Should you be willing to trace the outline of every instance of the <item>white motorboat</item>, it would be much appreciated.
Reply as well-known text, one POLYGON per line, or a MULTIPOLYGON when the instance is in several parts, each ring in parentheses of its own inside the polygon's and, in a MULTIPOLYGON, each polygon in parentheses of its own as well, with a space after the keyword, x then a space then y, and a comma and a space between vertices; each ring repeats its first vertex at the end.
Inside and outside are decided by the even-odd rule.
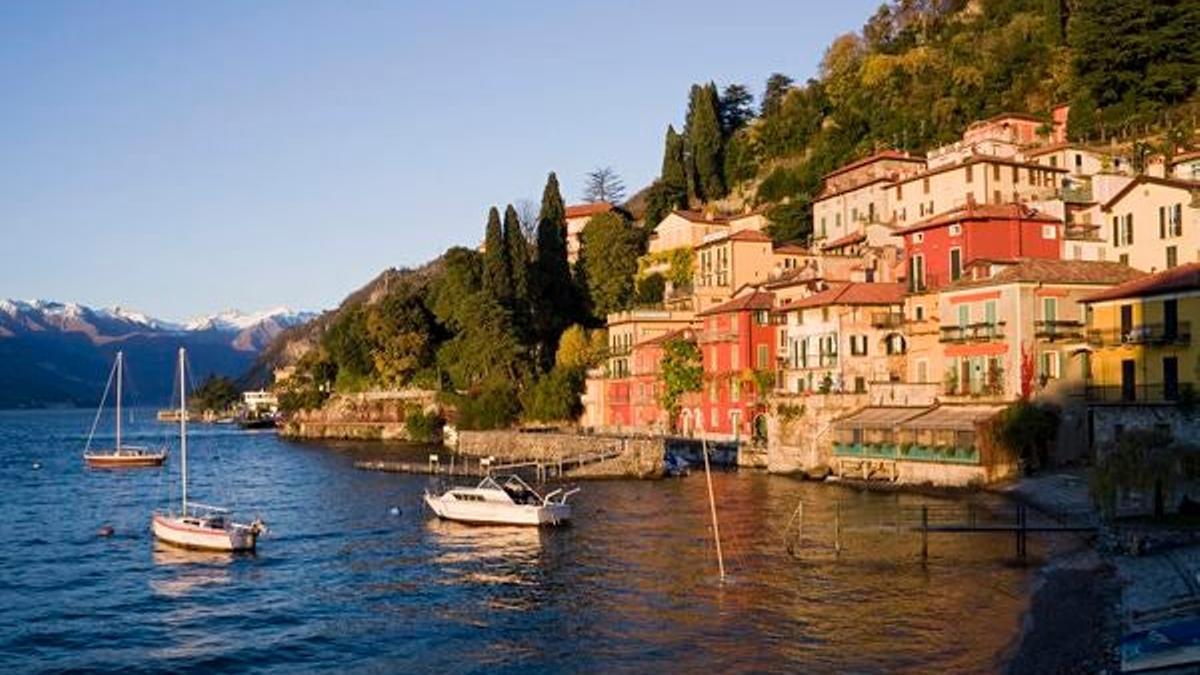
POLYGON ((439 518, 465 523, 482 524, 536 526, 563 524, 571 519, 571 508, 567 501, 569 497, 578 492, 578 488, 567 490, 560 488, 542 496, 516 474, 498 479, 487 476, 475 487, 453 487, 438 495, 426 491, 424 501, 439 518))
POLYGON ((186 352, 182 347, 179 351, 180 394, 180 430, 182 498, 181 512, 177 513, 155 513, 152 518, 152 530, 155 537, 164 543, 184 548, 231 552, 251 552, 255 550, 257 537, 267 529, 259 518, 248 524, 234 522, 227 517, 228 511, 223 508, 188 502, 187 430, 186 397, 186 352))

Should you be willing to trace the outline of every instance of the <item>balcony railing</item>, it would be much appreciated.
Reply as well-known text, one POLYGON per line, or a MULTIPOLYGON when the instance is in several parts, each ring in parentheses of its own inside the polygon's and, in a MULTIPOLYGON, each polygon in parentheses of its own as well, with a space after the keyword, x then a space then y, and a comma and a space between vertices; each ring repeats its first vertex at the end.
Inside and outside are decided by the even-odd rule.
POLYGON ((1035 337, 1052 341, 1068 339, 1082 339, 1084 325, 1082 321, 1076 320, 1036 320, 1035 325, 1035 337))
POLYGON ((904 323, 904 314, 895 312, 876 312, 871 314, 871 326, 876 328, 889 329, 900 328, 904 323))
POLYGON ((1160 383, 1156 384, 1146 384, 1124 385, 1088 385, 1085 389, 1085 399, 1090 402, 1107 403, 1170 403, 1179 401, 1182 397, 1184 390, 1190 388, 1190 384, 1184 383, 1168 386, 1160 383))
POLYGON ((1129 330, 1113 329, 1094 329, 1087 332, 1087 342, 1094 346, 1149 345, 1169 345, 1174 344, 1185 345, 1190 344, 1191 340, 1190 322, 1178 322, 1175 326, 1161 323, 1151 324, 1143 324, 1132 326, 1129 330))
POLYGON ((1004 337, 1004 321, 993 323, 978 323, 963 325, 941 326, 939 342, 961 342, 984 341, 999 339, 1004 337))

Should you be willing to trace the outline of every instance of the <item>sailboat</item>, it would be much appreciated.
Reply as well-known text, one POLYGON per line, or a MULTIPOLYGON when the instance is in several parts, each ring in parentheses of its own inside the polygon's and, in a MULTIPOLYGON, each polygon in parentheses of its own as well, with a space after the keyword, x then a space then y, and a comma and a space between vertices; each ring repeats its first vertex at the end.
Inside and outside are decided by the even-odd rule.
POLYGON ((237 523, 228 518, 228 509, 188 501, 187 426, 186 401, 186 351, 181 347, 179 355, 180 405, 180 448, 182 496, 180 513, 155 513, 152 518, 152 530, 156 539, 167 544, 184 548, 230 552, 251 552, 255 550, 258 536, 267 530, 264 524, 259 518, 248 524, 237 523))
POLYGON ((115 378, 116 388, 115 411, 116 421, 116 435, 115 444, 112 449, 101 449, 93 451, 90 448, 96 425, 95 421, 83 454, 87 467, 108 469, 160 467, 167 457, 167 449, 152 450, 146 447, 123 445, 122 440, 122 405, 124 370, 123 352, 119 350, 97 413, 96 419, 97 423, 103 410, 104 401, 115 378))

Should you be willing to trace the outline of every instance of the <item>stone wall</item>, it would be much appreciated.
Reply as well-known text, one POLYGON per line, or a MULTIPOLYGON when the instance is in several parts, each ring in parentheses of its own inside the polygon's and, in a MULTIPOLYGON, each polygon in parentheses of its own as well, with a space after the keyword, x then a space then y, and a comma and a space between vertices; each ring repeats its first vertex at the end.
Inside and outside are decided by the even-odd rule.
POLYGON ((1161 425, 1169 427, 1172 434, 1176 439, 1195 443, 1200 437, 1200 410, 1183 410, 1174 405, 1142 405, 1093 405, 1090 409, 1092 416, 1092 444, 1097 453, 1115 440, 1116 426, 1121 426, 1126 430, 1139 429, 1152 429, 1161 425))
POLYGON ((833 436, 831 423, 834 419, 847 415, 869 404, 871 400, 867 394, 818 394, 804 395, 778 394, 769 399, 768 432, 766 463, 768 471, 775 473, 793 473, 831 465, 833 436))
POLYGON ((662 438, 642 437, 636 438, 555 432, 537 432, 514 430, 464 431, 458 431, 457 452, 474 457, 495 457, 496 464, 527 462, 541 462, 552 466, 561 460, 605 453, 620 452, 616 458, 589 464, 568 471, 566 475, 573 477, 654 477, 662 474, 665 454, 665 442, 662 438))
POLYGON ((290 414, 280 427, 280 434, 288 438, 366 440, 410 440, 404 423, 409 413, 416 410, 430 411, 436 409, 435 392, 419 390, 394 392, 366 392, 355 394, 338 394, 330 397, 320 409, 300 411, 290 414))

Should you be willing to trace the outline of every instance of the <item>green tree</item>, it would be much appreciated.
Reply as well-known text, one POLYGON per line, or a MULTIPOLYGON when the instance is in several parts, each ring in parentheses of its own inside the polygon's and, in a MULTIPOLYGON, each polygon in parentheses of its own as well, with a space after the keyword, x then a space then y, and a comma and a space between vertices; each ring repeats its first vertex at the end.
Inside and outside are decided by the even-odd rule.
POLYGON ((514 206, 510 203, 505 210, 503 225, 503 230, 506 250, 511 269, 512 288, 514 296, 520 304, 528 304, 530 290, 529 273, 530 252, 528 242, 525 237, 520 219, 514 206))
POLYGON ((463 298, 459 312, 466 322, 453 338, 441 345, 437 353, 437 365, 448 375, 453 386, 459 390, 471 390, 495 380, 514 382, 521 381, 527 373, 523 348, 518 339, 512 323, 510 311, 486 293, 475 293, 463 298))
POLYGON ((559 335, 565 326, 573 323, 579 314, 575 289, 567 257, 565 208, 556 175, 551 172, 544 190, 538 224, 536 261, 534 266, 536 294, 534 310, 534 320, 539 342, 540 361, 546 368, 551 364, 559 335))
POLYGON ((330 357, 337 366, 337 385, 341 388, 359 388, 372 376, 374 365, 371 353, 371 346, 367 338, 365 326, 368 312, 361 303, 344 309, 330 325, 322 339, 322 343, 330 357))
POLYGON ((568 422, 576 420, 583 411, 581 397, 584 387, 583 371, 576 368, 556 367, 520 395, 526 420, 544 422, 568 422))
POLYGON ((663 302, 665 292, 666 280, 662 274, 656 272, 637 279, 636 298, 637 304, 646 305, 656 305, 663 302))
POLYGON ((754 117, 753 96, 744 85, 734 83, 726 86, 719 97, 719 107, 720 119, 723 132, 726 136, 730 136, 748 124, 754 117))
POLYGON ((448 250, 443 257, 443 266, 442 273, 431 285, 429 306, 437 319, 450 333, 460 332, 468 327, 473 319, 467 310, 466 301, 472 296, 482 291, 482 257, 476 251, 462 247, 455 247, 448 250))
POLYGON ((607 355, 607 337, 605 329, 597 329, 589 330, 577 324, 566 329, 562 334, 556 356, 556 367, 577 369, 583 371, 600 365, 607 355))
POLYGON ((409 385, 420 371, 433 364, 433 345, 437 336, 434 317, 423 301, 424 289, 410 283, 402 282, 374 305, 368 308, 364 327, 370 344, 373 367, 373 380, 386 388, 397 388, 409 385))
POLYGON ((638 258, 641 254, 642 235, 618 213, 610 211, 593 216, 586 225, 581 236, 580 257, 576 267, 596 318, 601 320, 610 313, 626 309, 631 305, 634 295, 634 278, 637 272, 638 258))
POLYGON ((192 392, 189 402, 189 407, 193 410, 223 412, 232 408, 240 402, 241 394, 234 382, 228 377, 210 375, 192 392))
MULTIPOLYGON (((684 137, 676 132, 673 126, 669 124, 664 141, 664 153, 661 169, 661 183, 669 210, 685 206, 687 202, 688 182, 688 171, 686 165, 686 142, 684 137)), ((656 225, 658 221, 647 221, 650 226, 656 225)))
POLYGON ((698 201, 708 201, 719 199, 725 195, 725 187, 723 175, 723 137, 719 115, 719 99, 714 83, 703 85, 693 85, 690 95, 685 131, 688 156, 685 166, 690 168, 694 177, 691 181, 690 191, 693 198, 698 201))
POLYGON ((764 118, 773 115, 780 110, 781 105, 787 93, 793 85, 793 79, 781 73, 773 73, 768 77, 761 103, 761 114, 764 118))
POLYGON ((624 184, 619 175, 610 167, 605 166, 595 169, 587 174, 583 199, 588 202, 606 202, 612 204, 619 204, 624 201, 625 191, 624 184))
POLYGON ((1071 100, 1067 126, 1067 134, 1069 139, 1076 142, 1085 142, 1097 135, 1098 125, 1097 104, 1091 93, 1085 90, 1079 90, 1071 100))
POLYGON ((513 297, 512 276, 507 244, 498 209, 493 206, 489 211, 485 239, 485 248, 483 256, 483 287, 500 303, 509 303, 513 297))
POLYGON ((700 391, 703 384, 703 372, 700 351, 694 342, 676 338, 667 341, 664 345, 664 354, 661 364, 661 372, 664 385, 660 401, 667 413, 673 430, 678 417, 680 402, 685 393, 700 391))

